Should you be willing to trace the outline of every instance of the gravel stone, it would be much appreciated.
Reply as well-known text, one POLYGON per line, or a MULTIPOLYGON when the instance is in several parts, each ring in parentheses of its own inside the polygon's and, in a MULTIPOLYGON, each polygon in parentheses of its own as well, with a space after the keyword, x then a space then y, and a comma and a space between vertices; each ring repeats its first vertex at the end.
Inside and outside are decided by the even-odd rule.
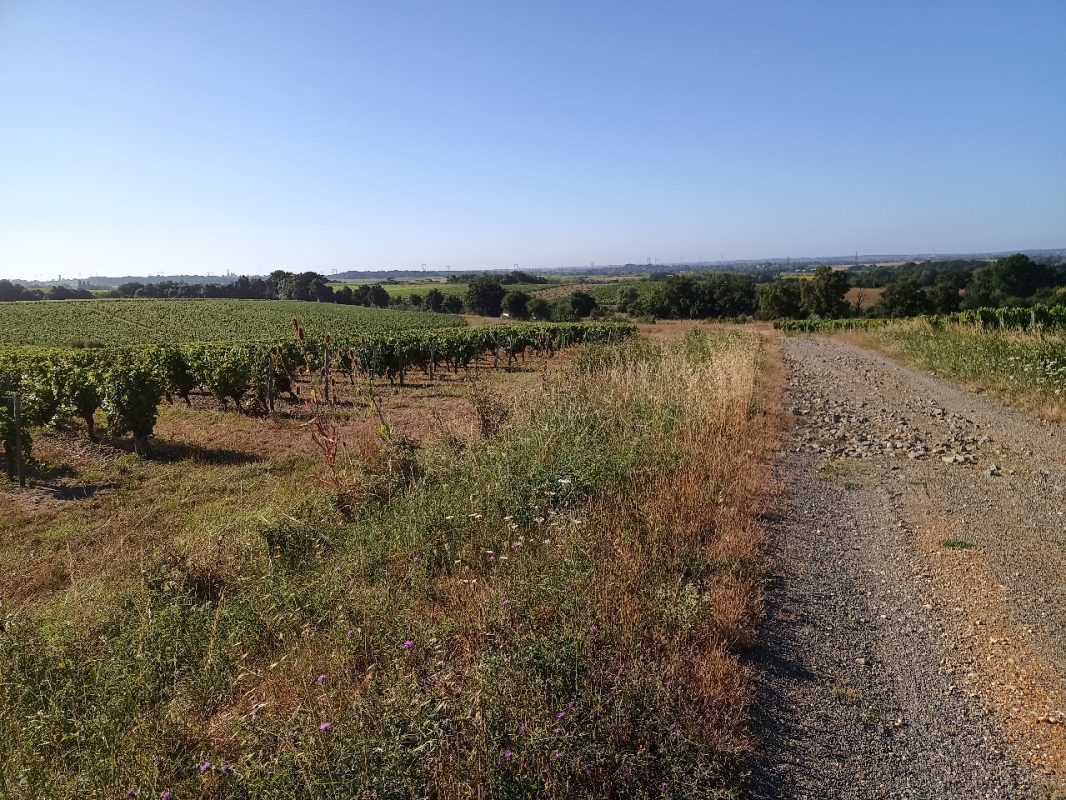
MULTIPOLYGON (((1066 691, 1066 458, 1061 428, 852 345, 819 337, 789 337, 781 342, 789 377, 786 404, 796 419, 795 431, 778 467, 786 497, 770 525, 774 564, 762 641, 756 660, 759 682, 754 724, 760 750, 748 795, 754 798, 1048 798, 1066 787, 1051 767, 1038 768, 1041 744, 1028 742, 1005 724, 982 678, 986 653, 977 642, 999 647, 997 632, 1007 626, 1027 639, 1056 670, 1054 690, 1066 691), (994 605, 969 585, 946 582, 939 564, 946 557, 975 559, 1002 593, 994 605)), ((1031 723, 1066 734, 1066 725, 1029 715, 1031 723)), ((1061 719, 1053 710, 1039 716, 1061 719)))

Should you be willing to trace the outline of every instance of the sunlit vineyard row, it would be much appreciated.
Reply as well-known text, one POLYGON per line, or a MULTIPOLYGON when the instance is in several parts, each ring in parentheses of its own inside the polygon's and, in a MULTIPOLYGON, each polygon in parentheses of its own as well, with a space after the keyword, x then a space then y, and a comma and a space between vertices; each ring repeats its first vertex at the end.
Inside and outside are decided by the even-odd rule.
POLYGON ((319 336, 329 332, 337 336, 456 327, 465 325, 459 316, 425 312, 415 313, 337 304, 262 300, 171 300, 149 299, 110 300, 79 300, 0 303, 0 345, 79 346, 166 344, 196 342, 272 340, 287 330, 292 317, 298 317, 309 336, 319 336))
MULTIPOLYGON (((430 381, 442 370, 460 371, 490 356, 492 365, 510 364, 530 350, 551 356, 557 349, 581 343, 609 343, 627 338, 635 332, 635 326, 615 323, 525 324, 339 336, 312 337, 293 319, 293 335, 284 341, 182 344, 82 349, 12 348, 0 352, 0 395, 20 393, 25 414, 25 442, 31 425, 45 425, 64 418, 80 418, 93 439, 95 412, 104 410, 111 435, 132 434, 136 451, 147 453, 161 397, 189 400, 191 392, 200 390, 237 409, 273 410, 275 397, 288 391, 294 398, 297 381, 304 378, 319 387, 318 397, 327 401, 338 376, 354 380, 357 375, 402 384, 409 370, 421 370, 430 381)), ((5 411, 0 426, 6 449, 14 439, 14 421, 5 411)))

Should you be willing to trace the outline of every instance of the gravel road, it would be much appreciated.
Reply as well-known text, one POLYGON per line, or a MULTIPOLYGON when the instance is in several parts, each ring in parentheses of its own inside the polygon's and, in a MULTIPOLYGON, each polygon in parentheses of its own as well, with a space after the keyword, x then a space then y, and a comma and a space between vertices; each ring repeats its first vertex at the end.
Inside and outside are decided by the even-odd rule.
POLYGON ((797 423, 779 470, 787 495, 770 529, 775 566, 762 648, 756 659, 761 675, 755 720, 761 746, 750 793, 753 798, 1066 798, 1066 429, 852 345, 819 337, 791 337, 781 342, 788 373, 787 401, 797 423))

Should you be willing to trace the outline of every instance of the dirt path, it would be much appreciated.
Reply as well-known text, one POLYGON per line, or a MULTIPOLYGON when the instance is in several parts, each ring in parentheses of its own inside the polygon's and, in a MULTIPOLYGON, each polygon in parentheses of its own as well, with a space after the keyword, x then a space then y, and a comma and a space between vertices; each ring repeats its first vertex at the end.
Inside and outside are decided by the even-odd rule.
POLYGON ((795 337, 781 342, 790 380, 788 401, 798 423, 780 474, 789 489, 771 536, 776 565, 760 665, 763 672, 755 725, 763 740, 752 793, 760 798, 1066 798, 1066 427, 1041 421, 860 348, 823 338, 795 337))

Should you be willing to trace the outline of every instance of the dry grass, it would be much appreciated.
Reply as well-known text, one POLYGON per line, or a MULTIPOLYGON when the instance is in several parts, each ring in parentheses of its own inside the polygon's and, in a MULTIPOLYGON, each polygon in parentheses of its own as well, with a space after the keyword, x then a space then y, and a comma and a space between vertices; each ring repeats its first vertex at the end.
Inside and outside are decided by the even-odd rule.
MULTIPOLYGON (((771 486, 767 465, 776 434, 773 386, 759 336, 734 330, 589 352, 566 377, 544 378, 536 393, 510 395, 510 421, 497 437, 429 447, 419 455, 419 477, 345 520, 320 508, 275 515, 235 537, 191 528, 169 540, 174 551, 145 561, 145 585, 131 588, 119 614, 69 641, 40 644, 32 624, 11 625, 0 637, 0 670, 17 676, 0 697, 0 767, 36 796, 114 795, 133 785, 145 795, 252 797, 659 797, 728 796, 735 792, 749 747, 746 726, 751 677, 741 657, 752 640, 761 605, 762 530, 758 520, 771 486)), ((354 447, 334 478, 337 488, 389 470, 381 449, 354 447)))

